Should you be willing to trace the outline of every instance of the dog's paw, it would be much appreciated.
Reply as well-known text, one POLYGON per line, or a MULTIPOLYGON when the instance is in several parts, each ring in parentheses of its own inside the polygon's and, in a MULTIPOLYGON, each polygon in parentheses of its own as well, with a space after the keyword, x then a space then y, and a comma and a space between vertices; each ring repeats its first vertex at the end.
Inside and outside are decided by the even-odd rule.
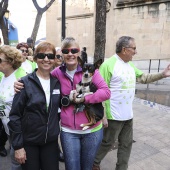
POLYGON ((86 126, 83 124, 81 124, 80 127, 83 127, 82 130, 86 130, 91 126, 86 126))
POLYGON ((86 130, 91 126, 86 126, 81 130, 86 130))
POLYGON ((79 94, 75 97, 78 98, 82 98, 83 96, 83 94, 79 94))
POLYGON ((83 98, 77 98, 75 99, 76 103, 81 103, 82 99, 83 98))
POLYGON ((92 92, 87 92, 89 93, 85 93, 84 96, 86 96, 94 93, 92 92))
POLYGON ((84 127, 84 124, 80 124, 80 127, 84 127))

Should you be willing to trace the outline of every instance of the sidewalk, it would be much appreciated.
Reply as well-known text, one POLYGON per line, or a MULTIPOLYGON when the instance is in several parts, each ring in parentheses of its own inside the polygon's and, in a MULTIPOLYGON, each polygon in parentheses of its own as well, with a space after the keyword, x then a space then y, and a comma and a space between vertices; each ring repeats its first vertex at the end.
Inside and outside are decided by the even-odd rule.
MULTIPOLYGON (((159 107, 151 108, 152 104, 147 105, 146 102, 136 99, 134 102, 134 139, 136 141, 133 145, 132 151, 129 163, 129 167, 128 170, 170 170, 170 108, 166 107, 159 107), (146 105, 140 104, 142 103, 146 104, 146 105), (158 110, 158 108, 161 109, 163 110, 158 110)), ((115 170, 116 158, 117 158, 116 154, 117 150, 111 150, 102 162, 101 165, 101 170, 115 170)), ((9 156, 4 158, 0 156, 0 170, 10 170, 10 160, 9 156)), ((60 163, 60 170, 65 170, 64 163, 60 163)))

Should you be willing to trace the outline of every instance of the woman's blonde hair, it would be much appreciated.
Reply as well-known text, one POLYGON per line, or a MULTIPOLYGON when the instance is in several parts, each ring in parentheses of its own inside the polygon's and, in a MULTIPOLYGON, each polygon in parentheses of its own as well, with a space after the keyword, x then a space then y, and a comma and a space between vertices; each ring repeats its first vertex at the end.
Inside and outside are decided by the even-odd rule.
POLYGON ((21 65, 23 61, 23 59, 22 55, 20 51, 14 47, 12 47, 8 45, 4 45, 0 47, 0 53, 3 53, 5 55, 6 59, 9 63, 11 63, 12 66, 14 70, 18 69, 21 65))

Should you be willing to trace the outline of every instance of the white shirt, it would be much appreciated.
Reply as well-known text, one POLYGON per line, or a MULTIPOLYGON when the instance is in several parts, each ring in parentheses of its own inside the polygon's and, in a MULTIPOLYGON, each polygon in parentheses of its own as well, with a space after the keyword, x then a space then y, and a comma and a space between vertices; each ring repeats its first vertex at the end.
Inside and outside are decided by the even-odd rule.
POLYGON ((32 66, 29 62, 28 60, 25 60, 22 64, 21 66, 25 71, 27 74, 32 73, 33 69, 32 71, 32 66))
POLYGON ((14 95, 15 94, 14 89, 14 82, 17 80, 15 76, 15 72, 13 72, 10 76, 6 77, 3 77, 0 83, 0 114, 1 112, 0 117, 1 119, 5 129, 5 131, 9 136, 9 130, 7 126, 7 124, 9 121, 9 113, 11 109, 14 95))
POLYGON ((42 86, 45 93, 46 99, 47 109, 49 107, 50 99, 50 79, 46 80, 41 78, 42 77, 38 77, 42 86))

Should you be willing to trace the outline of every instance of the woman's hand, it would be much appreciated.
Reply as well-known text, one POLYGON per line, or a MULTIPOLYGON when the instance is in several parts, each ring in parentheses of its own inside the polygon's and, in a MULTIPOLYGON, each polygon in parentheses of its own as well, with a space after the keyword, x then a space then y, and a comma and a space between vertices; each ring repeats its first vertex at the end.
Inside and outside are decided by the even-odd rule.
POLYGON ((18 163, 23 164, 25 163, 26 157, 26 153, 24 148, 20 148, 22 149, 15 150, 15 158, 18 163))
POLYGON ((25 87, 24 86, 23 83, 22 83, 18 81, 14 82, 14 89, 15 93, 21 92, 20 91, 21 89, 25 87))

